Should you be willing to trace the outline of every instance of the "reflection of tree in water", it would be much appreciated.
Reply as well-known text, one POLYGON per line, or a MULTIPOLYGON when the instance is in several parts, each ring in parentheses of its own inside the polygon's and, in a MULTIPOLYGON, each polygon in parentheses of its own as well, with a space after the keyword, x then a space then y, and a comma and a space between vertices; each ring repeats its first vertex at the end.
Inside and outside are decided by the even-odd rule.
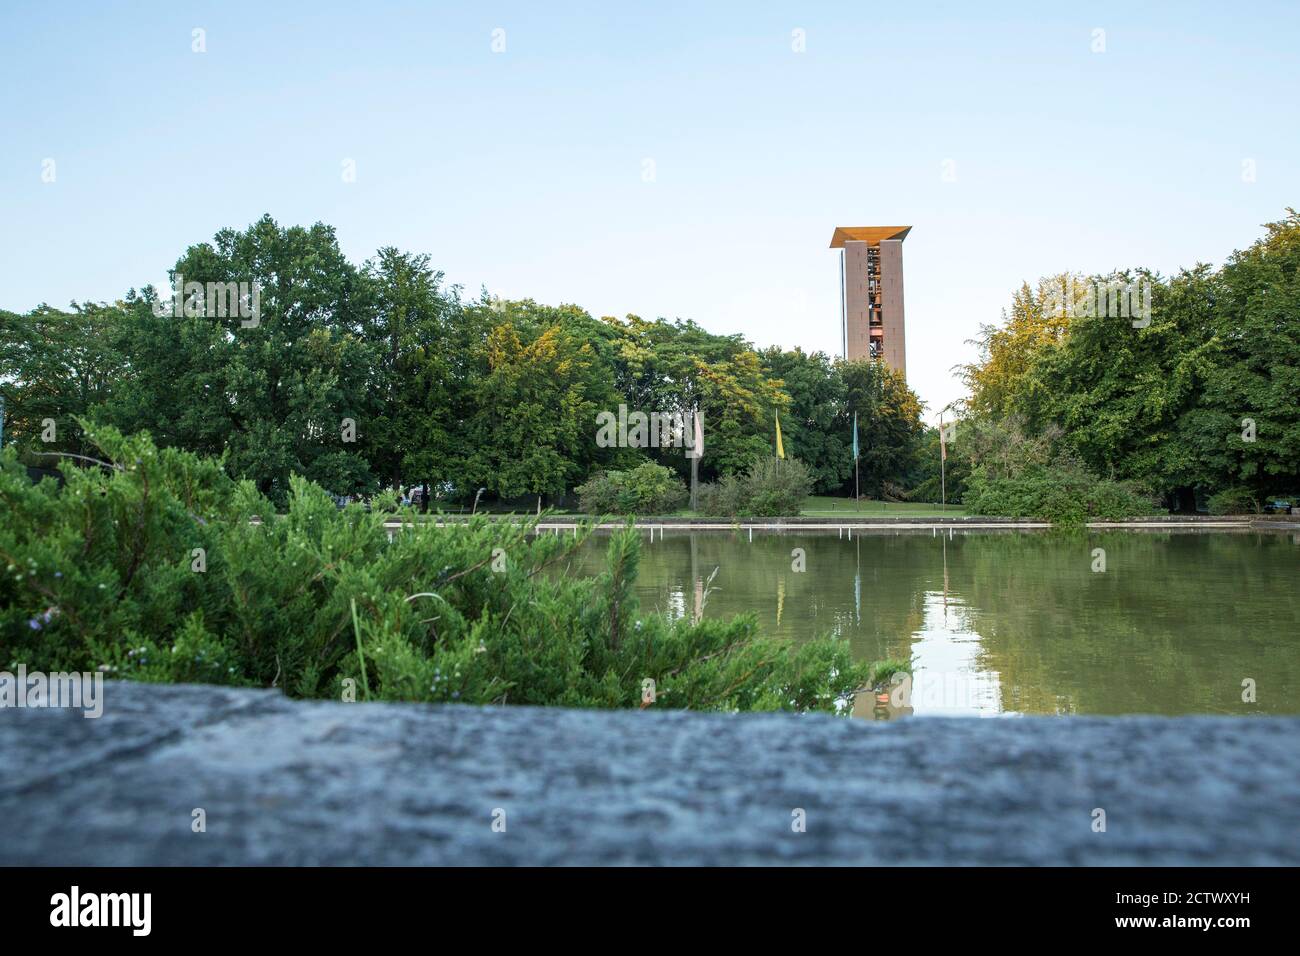
MULTIPOLYGON (((1300 550, 1287 536, 1118 532, 1069 536, 1017 533, 958 534, 946 543, 948 582, 944 630, 979 640, 973 666, 998 674, 1002 709, 1027 713, 1300 712, 1300 658, 1294 639, 1300 632, 1300 599, 1293 584, 1300 550), (1247 676, 1259 681, 1259 704, 1240 703, 1240 683, 1247 676), (1093 548, 1106 549, 1107 571, 1091 572, 1093 548)), ((927 533, 855 534, 853 540, 826 533, 791 531, 783 534, 695 533, 695 565, 700 584, 716 568, 707 602, 708 617, 755 613, 764 632, 799 639, 830 633, 850 639, 856 658, 868 661, 909 657, 920 636, 936 637, 937 620, 926 618, 927 593, 941 600, 944 589, 944 544, 927 533), (807 571, 791 571, 791 550, 804 548, 807 571)), ((695 596, 689 532, 670 532, 643 548, 639 592, 643 608, 690 615, 695 596)), ((574 573, 592 573, 601 566, 603 541, 583 557, 589 562, 574 573)))
POLYGON ((961 538, 961 571, 953 574, 954 586, 966 596, 983 648, 982 661, 1002 674, 1003 707, 1030 713, 1191 713, 1300 712, 1300 659, 1293 637, 1300 632, 1300 603, 1293 595, 1297 550, 1283 537, 1267 535, 1108 532, 1104 534, 961 538), (1272 687, 1272 699, 1251 706, 1240 702, 1242 678, 1254 677, 1272 687), (1106 571, 1092 572, 1092 550, 1099 547, 1106 551, 1106 571))
MULTIPOLYGON (((706 603, 709 617, 755 613, 764 632, 799 639, 832 633, 850 640, 857 656, 868 661, 907 656, 911 633, 923 623, 924 594, 914 587, 918 575, 926 573, 929 549, 907 549, 899 538, 837 538, 834 533, 756 533, 751 543, 747 533, 669 533, 652 544, 645 538, 637 590, 643 607, 678 615, 691 613, 699 585, 717 568, 706 603), (791 551, 802 547, 806 555, 806 571, 793 572, 791 551)), ((603 541, 583 553, 583 562, 573 573, 596 574, 603 560, 603 541)))

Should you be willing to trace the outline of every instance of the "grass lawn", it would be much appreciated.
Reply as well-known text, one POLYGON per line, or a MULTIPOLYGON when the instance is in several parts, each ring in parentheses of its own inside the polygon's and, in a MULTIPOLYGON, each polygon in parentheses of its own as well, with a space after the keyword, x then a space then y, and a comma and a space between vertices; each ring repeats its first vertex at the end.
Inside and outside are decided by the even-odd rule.
MULTIPOLYGON (((881 516, 912 517, 923 518, 945 516, 956 517, 965 516, 966 512, 960 505, 949 504, 944 510, 939 504, 919 503, 897 503, 863 499, 857 502, 846 497, 810 496, 800 514, 804 516, 833 518, 856 516, 862 517, 881 516)), ((567 510, 551 510, 551 517, 582 517, 581 513, 567 510)), ((707 516, 697 514, 689 509, 680 509, 670 516, 686 518, 707 516)), ((480 513, 490 509, 480 506, 480 513)), ((764 520, 743 518, 738 520, 764 520)))
MULTIPOLYGON (((810 496, 799 514, 803 516, 835 518, 852 516, 857 517, 886 516, 927 518, 943 516, 960 517, 966 514, 961 505, 948 504, 945 510, 939 504, 917 503, 897 503, 863 499, 857 502, 846 497, 810 496)), ((674 513, 676 517, 705 517, 685 508, 674 513)), ((740 521, 765 519, 753 519, 739 518, 740 521)))
POLYGON ((801 513, 805 516, 818 516, 835 517, 849 515, 873 515, 911 517, 964 516, 966 511, 959 505, 949 504, 944 508, 938 504, 920 503, 902 503, 867 500, 854 501, 850 498, 814 496, 808 499, 801 513))

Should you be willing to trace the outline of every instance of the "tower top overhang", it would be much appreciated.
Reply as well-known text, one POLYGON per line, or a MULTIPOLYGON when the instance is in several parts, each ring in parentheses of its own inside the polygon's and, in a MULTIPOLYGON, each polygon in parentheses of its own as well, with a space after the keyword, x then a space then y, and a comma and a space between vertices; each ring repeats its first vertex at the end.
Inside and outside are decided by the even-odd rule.
POLYGON ((842 248, 847 241, 864 241, 871 245, 878 245, 881 240, 904 240, 910 231, 911 226, 862 226, 858 227, 836 227, 829 248, 842 248))

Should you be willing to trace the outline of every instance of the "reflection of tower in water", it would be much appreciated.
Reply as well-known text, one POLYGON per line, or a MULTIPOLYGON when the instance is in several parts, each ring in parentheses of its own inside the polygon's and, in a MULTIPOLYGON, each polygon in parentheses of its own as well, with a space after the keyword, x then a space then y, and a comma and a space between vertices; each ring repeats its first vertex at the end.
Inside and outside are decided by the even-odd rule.
POLYGON ((691 574, 693 589, 693 596, 692 623, 698 624, 702 617, 704 604, 703 583, 698 571, 697 537, 693 532, 690 536, 691 574))
MULTIPOLYGON (((953 528, 941 541, 942 591, 927 590, 923 598, 924 623, 913 634, 912 652, 916 661, 914 703, 922 714, 948 714, 993 715, 1002 712, 999 673, 981 664, 982 640, 971 619, 969 608, 961 592, 952 592, 946 544, 953 536, 953 528)), ((956 548, 959 561, 963 549, 956 548)))

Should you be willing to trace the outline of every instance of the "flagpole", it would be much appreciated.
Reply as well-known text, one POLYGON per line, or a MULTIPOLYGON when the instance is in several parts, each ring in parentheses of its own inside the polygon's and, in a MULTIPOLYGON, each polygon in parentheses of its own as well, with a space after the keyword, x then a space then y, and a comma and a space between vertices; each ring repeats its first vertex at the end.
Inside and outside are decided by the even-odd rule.
POLYGON ((855 471, 855 510, 860 510, 859 466, 860 453, 859 455, 857 413, 855 409, 853 423, 853 452, 855 471))
POLYGON ((941 409, 940 416, 940 436, 941 458, 941 512, 946 513, 946 454, 944 433, 943 412, 941 409))
POLYGON ((698 504, 697 500, 698 490, 698 472, 699 460, 698 456, 692 456, 691 463, 691 480, 690 507, 693 512, 698 510, 698 504))
POLYGON ((690 455, 691 459, 691 472, 690 505, 692 512, 698 511, 698 477, 699 461, 702 453, 703 439, 698 405, 693 411, 693 432, 690 455))

